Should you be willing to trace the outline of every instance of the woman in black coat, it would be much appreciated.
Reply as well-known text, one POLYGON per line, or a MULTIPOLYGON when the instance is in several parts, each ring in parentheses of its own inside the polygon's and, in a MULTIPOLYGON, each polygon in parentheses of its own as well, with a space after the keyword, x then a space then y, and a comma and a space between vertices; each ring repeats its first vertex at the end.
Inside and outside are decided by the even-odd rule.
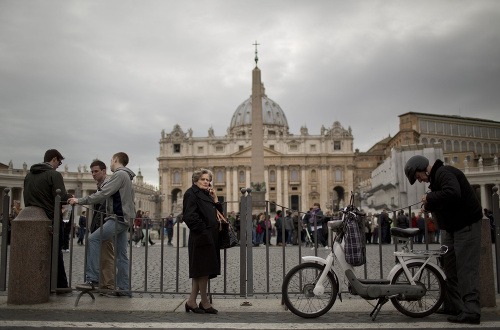
POLYGON ((208 280, 220 275, 220 253, 218 241, 218 236, 219 224, 217 217, 216 210, 222 211, 222 207, 218 200, 215 190, 211 188, 212 172, 206 169, 201 169, 194 172, 192 176, 193 185, 185 193, 183 199, 183 219, 190 230, 188 245, 189 263, 189 277, 192 278, 192 288, 191 293, 185 305, 186 312, 192 311, 195 313, 205 313, 216 314, 217 310, 212 307, 207 295, 208 280), (196 303, 198 292, 200 295, 201 300, 198 306, 196 303))

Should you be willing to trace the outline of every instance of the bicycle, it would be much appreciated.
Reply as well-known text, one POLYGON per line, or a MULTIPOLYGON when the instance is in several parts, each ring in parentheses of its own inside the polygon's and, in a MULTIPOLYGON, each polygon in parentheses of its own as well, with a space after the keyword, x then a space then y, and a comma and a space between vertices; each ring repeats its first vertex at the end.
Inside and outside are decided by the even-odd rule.
POLYGON ((415 318, 425 317, 435 312, 440 306, 444 300, 446 276, 441 268, 430 259, 440 256, 447 252, 447 246, 442 246, 440 250, 413 251, 408 245, 412 239, 419 233, 417 228, 404 229, 400 228, 391 228, 391 235, 404 243, 401 250, 393 253, 397 261, 386 279, 357 279, 352 266, 346 262, 342 233, 348 220, 363 221, 364 213, 360 212, 353 206, 351 196, 351 203, 342 210, 342 220, 328 221, 328 228, 334 232, 333 245, 330 253, 325 259, 315 256, 302 256, 304 262, 291 269, 287 274, 282 285, 282 298, 287 308, 296 315, 305 318, 313 318, 318 317, 329 311, 335 303, 337 296, 342 300, 339 290, 339 279, 333 267, 335 258, 348 281, 348 289, 351 294, 358 295, 366 300, 379 299, 370 315, 374 321, 383 305, 390 300, 396 309, 403 314, 415 318))

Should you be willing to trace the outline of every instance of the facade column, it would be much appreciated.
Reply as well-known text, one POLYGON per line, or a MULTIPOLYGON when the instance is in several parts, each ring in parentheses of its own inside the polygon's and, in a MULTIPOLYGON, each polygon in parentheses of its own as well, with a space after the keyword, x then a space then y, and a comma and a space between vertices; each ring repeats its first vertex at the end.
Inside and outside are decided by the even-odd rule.
POLYGON ((289 179, 288 181, 289 175, 288 166, 284 165, 286 166, 283 166, 283 196, 284 206, 287 206, 285 207, 290 208, 289 188, 289 179))
POLYGON ((245 167, 245 188, 247 188, 251 187, 251 171, 250 167, 245 167))
MULTIPOLYGON (((187 183, 188 183, 187 187, 182 193, 182 194, 186 193, 184 192, 191 187, 193 183, 192 181, 192 177, 195 170, 191 167, 187 168, 184 168, 184 170, 187 174, 187 183)), ((171 184, 172 181, 172 175, 169 175, 169 180, 171 184)), ((178 200, 177 202, 179 202, 178 200)))
POLYGON ((276 202, 279 206, 283 205, 282 202, 282 173, 281 166, 276 166, 276 177, 277 175, 276 182, 277 186, 276 187, 276 193, 277 195, 276 202))
POLYGON ((265 200, 268 201, 269 201, 269 189, 270 191, 269 184, 269 167, 266 167, 264 171, 264 181, 266 184, 265 200))
POLYGON ((229 202, 233 201, 232 193, 231 188, 230 181, 231 176, 230 175, 230 168, 228 167, 225 168, 226 171, 225 176, 226 194, 226 202, 228 202, 227 204, 227 211, 228 211, 233 208, 230 208, 230 203, 229 202))
MULTIPOLYGON (((231 168, 232 174, 232 186, 233 196, 235 199, 235 201, 239 201, 239 195, 240 197, 238 186, 239 188, 238 175, 238 167, 235 166, 231 168)), ((236 206, 240 204, 236 203, 233 209, 234 210, 236 211, 238 207, 239 206, 236 206)))
POLYGON ((307 193, 308 184, 306 181, 306 166, 302 166, 300 167, 301 179, 301 207, 304 212, 308 210, 309 210, 310 205, 309 204, 309 197, 307 193))
POLYGON ((320 202, 321 206, 325 211, 328 200, 328 174, 327 170, 328 166, 326 165, 321 165, 320 168, 320 173, 318 182, 320 185, 320 202))

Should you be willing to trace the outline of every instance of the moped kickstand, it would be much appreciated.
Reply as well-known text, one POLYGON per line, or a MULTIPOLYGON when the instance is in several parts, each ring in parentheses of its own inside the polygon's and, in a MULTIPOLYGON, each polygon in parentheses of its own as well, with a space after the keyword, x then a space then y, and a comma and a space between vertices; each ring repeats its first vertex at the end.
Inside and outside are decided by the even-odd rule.
POLYGON ((375 320, 382 307, 385 303, 389 301, 386 297, 380 297, 378 301, 374 308, 370 314, 370 317, 372 317, 372 321, 376 321, 375 320))

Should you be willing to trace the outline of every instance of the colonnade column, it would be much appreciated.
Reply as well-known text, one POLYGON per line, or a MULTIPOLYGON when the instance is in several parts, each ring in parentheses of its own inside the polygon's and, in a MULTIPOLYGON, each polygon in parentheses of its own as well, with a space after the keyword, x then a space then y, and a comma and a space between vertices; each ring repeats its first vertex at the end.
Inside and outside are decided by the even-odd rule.
POLYGON ((488 200, 490 196, 487 195, 486 186, 485 184, 481 184, 480 187, 480 200, 481 208, 483 209, 488 208, 488 200))

